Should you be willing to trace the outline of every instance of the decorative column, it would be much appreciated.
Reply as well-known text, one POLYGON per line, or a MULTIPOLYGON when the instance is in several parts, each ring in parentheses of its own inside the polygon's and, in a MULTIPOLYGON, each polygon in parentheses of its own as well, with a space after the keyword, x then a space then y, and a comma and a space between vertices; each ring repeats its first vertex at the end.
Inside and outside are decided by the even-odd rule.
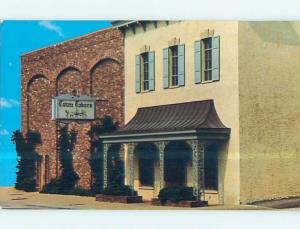
POLYGON ((198 200, 205 200, 205 186, 204 167, 204 155, 205 145, 198 140, 191 140, 187 142, 191 145, 192 151, 192 158, 193 156, 192 163, 193 182, 194 194, 198 200))
POLYGON ((167 144, 167 142, 165 141, 158 141, 160 142, 155 142, 155 144, 157 147, 159 151, 159 173, 160 179, 159 190, 163 189, 165 187, 164 174, 164 153, 165 147, 167 144))
POLYGON ((133 191, 134 189, 134 151, 136 144, 137 143, 129 143, 127 144, 128 146, 128 152, 129 168, 129 185, 132 189, 133 191))
POLYGON ((105 189, 108 185, 108 150, 110 146, 110 144, 103 144, 103 189, 105 189))

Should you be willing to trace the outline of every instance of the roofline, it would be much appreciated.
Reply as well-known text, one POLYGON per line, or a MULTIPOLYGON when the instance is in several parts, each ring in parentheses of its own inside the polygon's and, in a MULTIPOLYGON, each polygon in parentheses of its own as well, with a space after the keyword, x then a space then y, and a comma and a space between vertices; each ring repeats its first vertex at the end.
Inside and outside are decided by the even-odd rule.
MULTIPOLYGON (((122 23, 118 24, 118 21, 113 21, 111 22, 112 24, 115 23, 115 25, 113 25, 113 28, 122 29, 120 28, 129 27, 132 25, 137 24, 147 23, 150 22, 154 22, 165 21, 169 22, 169 20, 132 20, 130 21, 124 21, 124 23, 122 23)), ((121 20, 120 22, 122 22, 121 20)))
POLYGON ((214 102, 214 100, 212 99, 208 99, 204 100, 200 100, 202 101, 196 100, 183 102, 177 103, 164 104, 160 105, 148 106, 143 107, 139 107, 138 110, 141 109, 146 108, 161 107, 165 106, 174 105, 184 104, 196 102, 203 102, 208 101, 206 102, 210 101, 214 102))
POLYGON ((148 133, 132 133, 128 134, 108 135, 101 135, 101 138, 104 144, 111 143, 119 143, 140 142, 166 141, 181 140, 210 140, 216 141, 223 140, 228 140, 230 136, 231 129, 227 128, 218 129, 214 128, 215 129, 209 129, 205 128, 203 129, 194 130, 172 131, 168 131, 148 133))
MULTIPOLYGON (((163 135, 181 134, 183 133, 186 134, 191 133, 195 133, 198 131, 194 130, 184 130, 182 131, 168 131, 150 132, 146 133, 148 132, 128 133, 111 134, 107 134, 101 135, 102 140, 103 139, 111 138, 128 137, 133 137, 138 135, 139 136, 146 136, 163 135)), ((118 132, 117 130, 116 133, 118 132)))
POLYGON ((112 26, 108 26, 110 27, 107 27, 100 29, 96 31, 81 35, 67 40, 61 42, 55 43, 51 45, 46 46, 42 48, 37 49, 27 52, 21 54, 21 57, 32 54, 39 51, 55 46, 59 45, 63 45, 65 43, 75 40, 83 38, 87 36, 89 36, 96 33, 110 29, 116 29, 112 26))
MULTIPOLYGON (((119 21, 115 20, 117 21, 111 21, 112 27, 115 28, 123 27, 128 25, 131 24, 138 22, 138 20, 134 20, 124 21, 125 22, 118 24, 117 22, 119 21), (115 22, 115 26, 114 24, 115 22)), ((122 22, 121 20, 120 22, 122 22)))

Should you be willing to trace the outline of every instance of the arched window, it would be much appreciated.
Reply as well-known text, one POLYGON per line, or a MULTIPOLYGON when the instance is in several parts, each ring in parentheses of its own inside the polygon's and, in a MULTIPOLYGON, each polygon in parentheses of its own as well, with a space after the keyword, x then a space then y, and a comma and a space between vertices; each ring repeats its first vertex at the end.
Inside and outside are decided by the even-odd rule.
POLYGON ((218 153, 216 146, 212 145, 213 146, 208 146, 205 150, 204 164, 205 172, 205 189, 214 190, 218 190, 218 156, 217 151, 218 153))
POLYGON ((145 158, 140 158, 139 161, 139 176, 140 186, 154 186, 154 161, 153 159, 145 158))
POLYGON ((147 143, 143 143, 139 145, 138 145, 136 149, 138 162, 139 176, 139 180, 140 186, 149 186, 153 187, 154 185, 155 175, 155 162, 158 161, 158 152, 156 148, 153 144, 147 143))
POLYGON ((165 184, 167 187, 182 186, 186 186, 187 184, 187 171, 188 163, 191 163, 192 155, 191 149, 187 143, 183 141, 172 141, 167 145, 165 149, 164 160, 164 174, 165 184))

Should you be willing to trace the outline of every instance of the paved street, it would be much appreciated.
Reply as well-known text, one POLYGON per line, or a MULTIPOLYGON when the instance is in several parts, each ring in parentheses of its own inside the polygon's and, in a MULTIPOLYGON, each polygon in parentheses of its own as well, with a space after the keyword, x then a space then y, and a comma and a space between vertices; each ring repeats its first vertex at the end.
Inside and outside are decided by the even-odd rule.
MULTIPOLYGON (((36 192, 32 193, 27 193, 22 191, 16 190, 12 187, 0 187, 0 206, 4 209, 104 209, 127 210, 191 210, 191 208, 168 207, 162 206, 154 206, 149 203, 133 204, 112 203, 102 202, 95 201, 95 197, 91 197, 71 196, 61 195, 41 194, 36 192)), ((235 210, 256 210, 273 209, 259 206, 242 205, 244 206, 212 206, 200 208, 193 208, 193 210, 222 210, 226 209, 235 210)))

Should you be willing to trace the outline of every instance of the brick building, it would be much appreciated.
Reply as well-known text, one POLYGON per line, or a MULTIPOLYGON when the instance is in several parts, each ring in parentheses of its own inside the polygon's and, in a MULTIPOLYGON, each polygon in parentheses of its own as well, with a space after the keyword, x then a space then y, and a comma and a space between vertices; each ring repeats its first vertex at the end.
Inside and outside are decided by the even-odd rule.
MULTIPOLYGON (((109 115, 122 126, 124 122, 124 88, 123 65, 124 54, 122 33, 118 29, 108 28, 51 46, 22 55, 21 59, 22 65, 22 130, 25 134, 28 130, 37 131, 41 134, 42 143, 37 148, 38 153, 43 157, 39 166, 38 165, 37 182, 40 190, 45 183, 58 176, 60 172, 60 168, 57 149, 58 131, 65 124, 57 122, 51 119, 51 101, 52 97, 62 94, 70 94, 76 92, 76 96, 85 95, 96 98, 96 118, 100 118, 104 115, 109 115)), ((88 133, 92 124, 91 122, 81 123, 72 122, 68 128, 73 128, 78 132, 77 141, 75 146, 73 159, 74 169, 80 177, 78 184, 84 188, 89 188, 91 183, 91 172, 88 161, 90 153, 90 145, 88 133)))

